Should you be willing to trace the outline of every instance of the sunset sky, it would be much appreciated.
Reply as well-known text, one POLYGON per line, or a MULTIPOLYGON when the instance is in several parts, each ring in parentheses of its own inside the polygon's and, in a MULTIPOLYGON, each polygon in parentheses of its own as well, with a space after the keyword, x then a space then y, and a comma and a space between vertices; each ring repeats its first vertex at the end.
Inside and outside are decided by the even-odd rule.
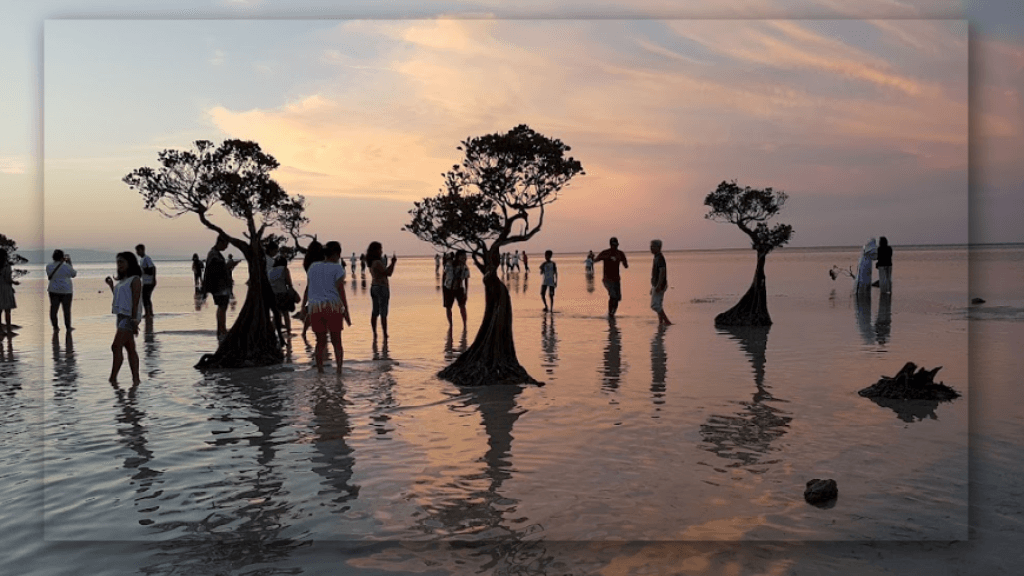
MULTIPOLYGON (((339 11, 326 20, 306 1, 288 5, 294 19, 236 19, 281 16, 259 2, 195 2, 223 20, 182 20, 181 10, 124 14, 60 20, 61 10, 21 15, 36 30, 18 50, 40 81, 37 93, 24 87, 11 96, 27 113, 2 120, 3 138, 13 145, 0 148, 0 186, 13 193, 0 230, 29 250, 44 243, 33 225, 45 216, 45 247, 120 249, 144 241, 156 254, 189 254, 207 249, 213 238, 191 214, 172 221, 143 209, 141 196, 119 180, 136 166, 155 165, 159 149, 189 147, 193 140, 252 139, 282 163, 273 176, 290 192, 309 198, 310 231, 358 252, 375 239, 401 254, 430 253, 432 249, 401 229, 415 200, 438 193, 442 172, 460 160, 459 142, 466 137, 506 131, 522 123, 568 144, 585 169, 547 211, 544 229, 526 249, 572 251, 604 248, 608 235, 618 235, 626 249, 644 249, 649 238, 662 237, 667 249, 745 247, 744 236, 733 227, 704 220, 703 197, 724 179, 785 190, 791 197, 779 220, 795 226, 794 246, 859 245, 872 236, 887 235, 894 244, 968 242, 982 242, 1024 241, 1019 222, 1022 176, 1017 160, 1024 138, 1020 89, 1024 75, 1024 46, 1004 22, 980 36, 965 7, 923 8, 878 1, 847 15, 830 2, 777 3, 737 2, 732 12, 693 14, 652 5, 647 12, 617 13, 612 6, 585 9, 568 3, 560 20, 540 11, 500 12, 489 3, 436 4, 434 13, 339 11), (42 136, 24 135, 35 104, 42 136), (969 125, 974 188, 968 196, 969 125), (724 16, 773 19, 693 19, 724 16), (449 16, 477 12, 475 19, 449 16)), ((240 233, 241 227, 219 212, 213 218, 240 233)))

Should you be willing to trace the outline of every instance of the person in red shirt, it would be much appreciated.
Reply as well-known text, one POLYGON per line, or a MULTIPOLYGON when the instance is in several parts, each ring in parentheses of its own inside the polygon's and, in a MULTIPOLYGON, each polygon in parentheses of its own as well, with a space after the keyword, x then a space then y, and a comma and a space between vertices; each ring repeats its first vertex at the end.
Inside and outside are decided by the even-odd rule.
POLYGON ((620 262, 628 270, 628 263, 625 254, 618 249, 618 241, 616 237, 612 237, 609 241, 610 247, 598 254, 594 261, 599 261, 603 262, 603 283, 609 294, 608 310, 609 316, 614 316, 617 310, 618 304, 622 298, 621 293, 621 281, 619 269, 620 262))

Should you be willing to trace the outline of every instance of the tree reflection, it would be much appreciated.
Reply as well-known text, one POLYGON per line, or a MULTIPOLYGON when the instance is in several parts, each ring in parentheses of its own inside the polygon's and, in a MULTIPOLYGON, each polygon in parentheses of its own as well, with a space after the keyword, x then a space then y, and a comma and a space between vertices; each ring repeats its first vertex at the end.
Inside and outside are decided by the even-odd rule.
MULTIPOLYGON (((711 415, 706 424, 701 425, 700 432, 708 446, 701 446, 720 457, 739 461, 737 465, 752 465, 762 463, 761 459, 771 450, 770 444, 787 432, 790 418, 769 403, 781 401, 772 396, 764 382, 765 374, 767 338, 770 326, 759 327, 749 326, 719 327, 720 334, 729 334, 732 339, 737 340, 752 364, 756 389, 751 401, 736 401, 744 410, 730 415, 711 415)), ((764 464, 770 464, 775 461, 768 461, 764 464)))
POLYGON ((622 374, 621 349, 622 351, 621 333, 617 326, 617 322, 615 316, 610 316, 608 320, 609 324, 608 329, 608 341, 604 349, 604 361, 602 367, 602 388, 608 391, 614 392, 618 389, 622 374))
POLYGON ((905 422, 910 423, 926 419, 937 420, 937 415, 935 411, 940 403, 938 400, 907 400, 891 399, 880 397, 871 397, 870 399, 878 405, 893 410, 899 419, 905 422))
POLYGON ((558 357, 557 351, 558 339, 555 329, 555 319, 553 314, 544 314, 542 318, 542 331, 541 340, 543 353, 541 365, 545 368, 547 374, 551 375, 557 365, 558 357))
POLYGON ((473 551, 471 555, 485 560, 478 573, 517 574, 545 574, 545 566, 552 561, 540 540, 525 540, 529 536, 542 530, 539 525, 523 525, 527 519, 516 516, 517 500, 502 493, 502 484, 512 478, 512 456, 513 426, 524 410, 518 407, 516 397, 523 391, 519 385, 493 385, 469 388, 461 407, 477 407, 487 439, 487 449, 482 458, 484 470, 461 476, 447 487, 463 493, 441 499, 425 507, 426 515, 415 522, 423 532, 451 541, 452 548, 465 548, 473 551))

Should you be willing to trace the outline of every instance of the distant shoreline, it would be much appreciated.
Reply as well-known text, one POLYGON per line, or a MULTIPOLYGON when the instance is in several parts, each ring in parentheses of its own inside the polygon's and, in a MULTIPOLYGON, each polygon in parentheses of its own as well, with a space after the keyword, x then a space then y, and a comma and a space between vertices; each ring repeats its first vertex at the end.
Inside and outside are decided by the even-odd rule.
MULTIPOLYGON (((1005 242, 1001 243, 929 244, 906 244, 894 245, 900 249, 941 249, 970 248, 1004 248, 1024 247, 1024 242, 1005 242)), ((100 263, 113 262, 117 253, 81 248, 64 248, 65 252, 71 255, 73 262, 88 263, 100 263)), ((850 246, 789 246, 776 249, 782 251, 807 251, 811 252, 830 251, 859 250, 861 245, 850 246)), ((30 264, 45 264, 51 261, 52 250, 19 250, 18 254, 28 259, 30 264)), ((733 247, 729 248, 696 248, 666 249, 665 253, 724 252, 742 252, 749 251, 750 247, 733 247)), ((180 255, 176 256, 155 254, 150 256, 157 262, 191 262, 191 255, 180 255)), ((434 258, 432 253, 398 255, 400 258, 434 258)), ((577 251, 555 252, 564 255, 585 255, 587 250, 577 251)), ((625 250, 626 253, 645 253, 647 250, 625 250)), ((534 253, 539 255, 543 252, 538 249, 534 253)), ((511 249, 516 249, 514 244, 511 249)))

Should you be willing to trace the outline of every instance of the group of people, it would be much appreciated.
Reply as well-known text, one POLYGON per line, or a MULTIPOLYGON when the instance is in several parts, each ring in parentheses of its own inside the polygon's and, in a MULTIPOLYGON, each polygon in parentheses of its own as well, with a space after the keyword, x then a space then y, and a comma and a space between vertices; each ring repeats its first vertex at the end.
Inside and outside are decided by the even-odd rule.
POLYGON ((872 261, 880 274, 878 284, 882 294, 891 294, 892 288, 892 263, 893 251, 885 236, 880 236, 877 244, 873 237, 863 246, 861 255, 858 265, 858 271, 855 277, 857 294, 868 294, 872 286, 872 261))
MULTIPOLYGON (((622 299, 620 265, 628 269, 629 265, 625 253, 618 249, 619 243, 615 236, 609 239, 609 248, 602 251, 595 256, 593 250, 589 252, 585 264, 587 273, 593 273, 593 265, 597 262, 603 262, 603 273, 602 282, 609 294, 608 309, 609 318, 614 316, 622 299)), ((663 242, 659 239, 653 239, 650 243, 650 251, 653 255, 653 260, 650 292, 651 296, 650 307, 658 314, 659 325, 672 325, 664 310, 664 295, 668 288, 667 279, 667 262, 662 252, 663 242)))

